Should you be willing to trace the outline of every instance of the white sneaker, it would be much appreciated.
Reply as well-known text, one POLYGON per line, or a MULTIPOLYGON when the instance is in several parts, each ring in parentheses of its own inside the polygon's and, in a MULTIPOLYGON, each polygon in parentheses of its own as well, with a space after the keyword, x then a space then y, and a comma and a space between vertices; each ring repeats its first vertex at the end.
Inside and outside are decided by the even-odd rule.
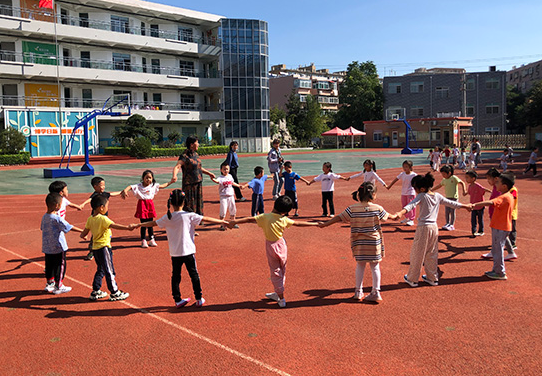
POLYGON ((201 307, 205 304, 206 300, 202 297, 201 299, 197 300, 195 305, 197 306, 195 307, 201 307))
POLYGON ((181 308, 188 304, 188 301, 189 303, 191 299, 189 298, 185 298, 180 301, 175 303, 175 304, 177 308, 181 308))
POLYGON ((54 282, 52 283, 47 283, 45 287, 44 291, 51 293, 53 293, 53 292, 55 288, 55 286, 54 282))
POLYGON ((146 240, 144 238, 141 242, 141 247, 144 248, 148 248, 149 246, 146 240))
POLYGON ((362 291, 356 291, 353 297, 354 301, 355 300, 361 301, 364 297, 364 295, 362 291))
POLYGON ((441 229, 444 230, 448 230, 449 225, 447 224, 444 225, 444 227, 443 225, 441 229))
POLYGON ((280 299, 277 293, 275 292, 271 293, 267 293, 265 294, 266 298, 270 299, 271 300, 278 302, 280 299))
POLYGON ((64 285, 61 286, 54 289, 53 294, 57 295, 60 294, 68 292, 72 290, 72 288, 64 285))
POLYGON ((118 290, 116 293, 110 294, 109 299, 111 301, 125 300, 126 299, 129 297, 129 293, 118 290))
POLYGON ((404 281, 409 285, 412 287, 418 287, 418 283, 416 282, 409 281, 407 278, 407 276, 405 273, 404 277, 404 281))
POLYGON ((335 215, 334 214, 330 214, 329 218, 330 216, 330 218, 334 218, 335 215))
POLYGON ((407 223, 408 219, 404 218, 406 219, 401 220, 400 223, 403 224, 407 223))
POLYGON ((489 252, 487 253, 482 255, 481 257, 487 259, 492 259, 493 257, 491 252, 489 252))
POLYGON ((90 295, 90 300, 94 300, 93 301, 107 297, 108 294, 106 292, 99 290, 95 291, 92 291, 90 295))
POLYGON ((516 253, 514 252, 510 254, 507 254, 504 258, 505 261, 514 260, 512 259, 517 259, 518 257, 516 253))
POLYGON ((286 302, 284 298, 282 300, 281 298, 278 302, 279 307, 282 308, 286 307, 286 302))
POLYGON ((154 238, 151 238, 149 242, 148 241, 148 246, 153 247, 157 247, 157 244, 154 238))
POLYGON ((447 228, 446 226, 445 230, 450 231, 454 231, 455 229, 456 228, 452 225, 447 225, 447 228))
POLYGON ((414 221, 410 220, 409 219, 406 223, 407 226, 414 226, 414 221))

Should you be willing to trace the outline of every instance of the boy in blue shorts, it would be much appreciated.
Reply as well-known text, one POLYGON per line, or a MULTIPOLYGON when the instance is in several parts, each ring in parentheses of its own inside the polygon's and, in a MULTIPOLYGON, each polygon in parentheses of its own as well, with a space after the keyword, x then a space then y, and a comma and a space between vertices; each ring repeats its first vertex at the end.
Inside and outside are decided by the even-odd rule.
POLYGON ((252 202, 251 215, 254 216, 257 214, 264 214, 264 199, 263 201, 264 184, 268 177, 267 175, 264 175, 264 168, 260 166, 254 167, 254 179, 247 183, 243 186, 244 188, 248 187, 253 190, 252 198, 252 202))
POLYGON ((296 191, 296 180, 301 180, 308 185, 311 183, 296 173, 292 171, 292 163, 287 160, 281 168, 282 172, 281 171, 281 176, 284 180, 284 187, 285 191, 284 194, 292 199, 293 204, 293 208, 295 211, 294 216, 298 217, 298 203, 296 191))

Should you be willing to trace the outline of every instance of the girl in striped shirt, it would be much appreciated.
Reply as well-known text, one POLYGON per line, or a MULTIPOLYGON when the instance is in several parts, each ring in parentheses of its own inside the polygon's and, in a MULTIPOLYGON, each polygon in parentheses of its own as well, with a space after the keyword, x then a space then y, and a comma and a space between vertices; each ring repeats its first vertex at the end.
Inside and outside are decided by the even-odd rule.
POLYGON ((356 273, 356 282, 354 299, 369 302, 379 303, 382 299, 380 292, 380 283, 381 277, 379 264, 384 255, 383 237, 380 222, 389 219, 396 219, 395 215, 388 214, 381 206, 373 203, 376 196, 376 186, 370 182, 364 182, 352 195, 354 200, 359 202, 350 206, 342 213, 338 216, 320 225, 320 227, 325 227, 341 221, 350 223, 351 229, 351 247, 354 258, 357 262, 356 273), (362 287, 365 268, 367 263, 371 266, 373 285, 371 293, 364 297, 362 287))

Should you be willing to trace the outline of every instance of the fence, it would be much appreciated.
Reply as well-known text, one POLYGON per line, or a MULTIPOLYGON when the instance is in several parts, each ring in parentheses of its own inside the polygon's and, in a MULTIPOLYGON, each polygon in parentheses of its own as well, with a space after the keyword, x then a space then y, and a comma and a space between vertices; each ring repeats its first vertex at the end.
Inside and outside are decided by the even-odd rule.
POLYGON ((476 138, 480 143, 483 149, 504 149, 506 145, 514 149, 527 149, 527 138, 525 134, 492 135, 485 135, 472 135, 464 136, 462 140, 462 147, 468 148, 474 138, 476 138))

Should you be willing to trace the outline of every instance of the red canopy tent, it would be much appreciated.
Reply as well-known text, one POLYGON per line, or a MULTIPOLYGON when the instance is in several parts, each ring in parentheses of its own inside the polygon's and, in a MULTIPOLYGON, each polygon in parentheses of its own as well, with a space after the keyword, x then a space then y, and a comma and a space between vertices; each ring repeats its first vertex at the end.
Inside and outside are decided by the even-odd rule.
POLYGON ((352 127, 343 130, 343 129, 336 127, 332 129, 321 134, 323 136, 337 136, 337 149, 339 145, 339 142, 338 137, 341 136, 351 136, 352 138, 352 149, 354 145, 354 136, 357 136, 366 135, 366 133, 362 131, 360 131, 352 127))

